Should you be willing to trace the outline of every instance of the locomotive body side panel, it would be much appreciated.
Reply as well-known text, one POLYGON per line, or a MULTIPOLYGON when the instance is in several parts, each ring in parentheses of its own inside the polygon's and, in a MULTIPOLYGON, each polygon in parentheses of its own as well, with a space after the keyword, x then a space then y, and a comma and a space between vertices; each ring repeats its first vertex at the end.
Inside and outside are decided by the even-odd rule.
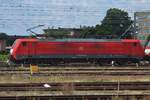
POLYGON ((97 60, 101 61, 105 60, 110 61, 115 60, 119 61, 120 60, 124 61, 131 60, 135 60, 137 61, 141 59, 145 56, 144 49, 141 45, 139 40, 131 40, 111 41, 88 41, 90 40, 82 41, 42 41, 35 39, 19 39, 13 48, 13 51, 11 55, 15 60, 19 62, 25 61, 44 60, 52 60, 57 59, 61 60, 68 59, 74 59, 79 60, 81 59, 86 61, 89 60, 97 60))

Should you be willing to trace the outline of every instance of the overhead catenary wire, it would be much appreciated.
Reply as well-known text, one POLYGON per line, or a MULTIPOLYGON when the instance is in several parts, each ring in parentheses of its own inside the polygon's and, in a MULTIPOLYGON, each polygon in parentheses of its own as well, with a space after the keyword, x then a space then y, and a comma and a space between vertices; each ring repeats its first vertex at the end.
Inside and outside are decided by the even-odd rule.
MULTIPOLYGON (((79 27, 80 25, 84 26, 93 26, 97 24, 100 24, 104 17, 105 17, 107 9, 105 7, 107 7, 109 4, 104 5, 104 7, 101 7, 89 5, 85 5, 86 2, 80 2, 80 4, 76 3, 73 3, 69 1, 61 2, 63 1, 59 0, 59 2, 57 2, 54 0, 43 0, 42 2, 46 1, 45 5, 40 4, 42 3, 37 2, 33 3, 34 0, 31 0, 27 2, 26 0, 17 0, 17 2, 14 1, 16 0, 11 0, 10 2, 2 1, 0 1, 0 28, 3 29, 9 29, 13 28, 15 30, 13 27, 18 26, 26 28, 28 27, 37 25, 42 24, 46 24, 50 26, 54 26, 59 27, 59 26, 66 27, 79 27)), ((118 20, 120 19, 114 19, 111 21, 118 23, 118 20)), ((132 10, 128 10, 129 13, 133 13, 132 10)), ((121 9, 127 11, 128 7, 127 9, 121 9)))

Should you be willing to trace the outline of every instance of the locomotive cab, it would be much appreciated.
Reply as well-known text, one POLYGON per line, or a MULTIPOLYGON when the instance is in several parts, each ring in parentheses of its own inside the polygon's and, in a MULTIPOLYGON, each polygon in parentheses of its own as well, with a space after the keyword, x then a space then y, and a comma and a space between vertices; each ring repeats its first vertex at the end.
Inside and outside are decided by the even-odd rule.
POLYGON ((10 48, 10 53, 8 63, 10 65, 14 63, 17 64, 21 63, 25 60, 27 59, 25 58, 29 58, 32 57, 32 53, 33 55, 35 51, 34 44, 35 46, 35 41, 37 40, 34 39, 17 39, 12 46, 11 50, 10 48))
POLYGON ((14 62, 15 59, 13 55, 14 55, 14 49, 16 46, 17 40, 15 40, 11 48, 9 53, 9 57, 8 62, 7 60, 8 65, 12 65, 16 62, 14 62))

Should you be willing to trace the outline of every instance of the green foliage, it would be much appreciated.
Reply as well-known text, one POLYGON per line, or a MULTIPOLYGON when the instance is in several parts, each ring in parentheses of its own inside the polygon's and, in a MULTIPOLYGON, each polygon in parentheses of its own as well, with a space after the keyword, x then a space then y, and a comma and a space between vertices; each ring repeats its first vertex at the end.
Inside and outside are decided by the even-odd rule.
MULTIPOLYGON (((80 27, 79 31, 76 33, 80 33, 80 36, 85 38, 86 36, 91 35, 114 35, 120 37, 125 31, 132 23, 132 21, 130 17, 129 18, 128 13, 122 10, 116 8, 112 8, 108 10, 106 15, 101 23, 102 24, 97 25, 93 27, 85 26, 80 27)), ((44 31, 46 35, 51 37, 58 38, 62 38, 67 37, 67 34, 71 31, 69 30, 64 28, 64 29, 62 28, 58 28, 60 29, 45 29, 44 31)))
POLYGON ((4 53, 0 53, 0 61, 5 62, 8 60, 8 54, 4 53))
POLYGON ((8 38, 6 41, 7 46, 10 46, 14 43, 15 39, 8 38))
POLYGON ((148 35, 144 46, 146 49, 146 47, 149 43, 150 39, 150 35, 148 35))
POLYGON ((81 29, 80 33, 82 38, 84 38, 88 35, 92 35, 95 34, 95 29, 96 28, 92 27, 87 26, 89 27, 84 26, 84 27, 79 28, 81 29))
POLYGON ((44 31, 47 37, 61 38, 62 38, 66 37, 69 32, 67 29, 63 29, 59 28, 60 29, 45 29, 44 31))
POLYGON ((2 40, 6 40, 8 37, 9 36, 5 33, 0 33, 0 39, 2 40))
POLYGON ((106 15, 103 20, 101 25, 98 27, 96 27, 97 31, 97 33, 102 34, 102 33, 109 34, 115 34, 120 35, 125 32, 126 29, 130 26, 132 22, 130 16, 129 18, 128 13, 122 10, 116 8, 112 8, 108 10, 106 15))
POLYGON ((6 44, 9 46, 11 46, 15 40, 15 39, 10 38, 6 33, 0 33, 0 39, 2 40, 6 40, 6 44))

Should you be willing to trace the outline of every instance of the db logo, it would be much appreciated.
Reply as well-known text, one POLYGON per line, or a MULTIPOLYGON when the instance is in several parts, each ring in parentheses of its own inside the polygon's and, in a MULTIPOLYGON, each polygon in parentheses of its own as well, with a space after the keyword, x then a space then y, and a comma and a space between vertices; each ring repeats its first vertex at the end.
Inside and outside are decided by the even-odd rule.
POLYGON ((81 51, 85 49, 83 47, 79 47, 79 51, 80 49, 81 51))

